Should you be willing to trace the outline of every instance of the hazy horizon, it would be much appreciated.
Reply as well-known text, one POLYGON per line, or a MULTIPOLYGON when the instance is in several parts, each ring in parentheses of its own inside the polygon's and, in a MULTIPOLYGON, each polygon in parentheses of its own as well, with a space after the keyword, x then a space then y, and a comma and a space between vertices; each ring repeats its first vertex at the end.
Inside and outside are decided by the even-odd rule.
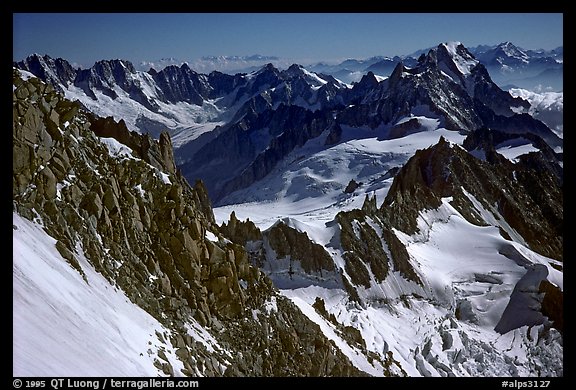
POLYGON ((417 14, 365 14, 355 13, 329 14, 325 13, 307 14, 43 14, 20 14, 13 14, 13 60, 18 61, 33 53, 61 57, 78 66, 89 67, 98 60, 118 58, 129 60, 135 64, 167 58, 190 62, 208 56, 245 56, 257 54, 278 57, 282 60, 307 64, 318 62, 335 62, 350 58, 364 59, 375 56, 405 55, 448 41, 459 41, 469 48, 482 44, 493 45, 507 41, 526 49, 552 49, 563 45, 563 14, 417 14))

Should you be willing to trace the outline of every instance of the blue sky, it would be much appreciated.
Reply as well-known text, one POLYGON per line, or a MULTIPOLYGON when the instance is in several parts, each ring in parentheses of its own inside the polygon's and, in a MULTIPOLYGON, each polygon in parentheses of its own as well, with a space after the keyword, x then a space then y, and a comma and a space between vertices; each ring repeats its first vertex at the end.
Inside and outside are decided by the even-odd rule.
POLYGON ((242 55, 261 54, 293 59, 299 62, 331 61, 348 58, 366 58, 376 55, 403 55, 447 41, 461 41, 464 45, 493 44, 508 41, 527 49, 550 49, 563 45, 563 14, 510 14, 474 14, 370 14, 350 13, 328 14, 252 14, 93 14, 13 14, 13 60, 21 60, 31 53, 48 54, 53 57, 61 57, 83 66, 91 66, 96 60, 119 58, 137 62, 175 56, 181 60, 191 60, 210 55, 242 55))

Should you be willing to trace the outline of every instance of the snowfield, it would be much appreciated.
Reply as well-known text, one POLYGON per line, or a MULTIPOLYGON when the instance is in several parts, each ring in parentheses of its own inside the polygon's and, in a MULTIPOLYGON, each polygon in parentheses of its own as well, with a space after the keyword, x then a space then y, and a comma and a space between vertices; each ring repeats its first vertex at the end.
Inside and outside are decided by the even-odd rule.
MULTIPOLYGON (((282 217, 292 217, 304 223, 320 224, 333 220, 338 212, 361 207, 366 194, 375 195, 380 202, 385 198, 394 177, 386 177, 385 173, 392 168, 401 166, 419 149, 424 149, 437 143, 442 136, 450 142, 461 144, 465 137, 457 132, 441 128, 425 127, 425 131, 394 139, 385 139, 390 129, 384 128, 376 130, 344 127, 341 143, 328 148, 324 144, 327 133, 309 141, 301 148, 297 148, 291 153, 267 176, 246 189, 237 191, 223 199, 221 203, 229 205, 213 208, 217 223, 228 221, 231 212, 235 211, 238 218, 242 220, 249 218, 262 228, 268 228, 282 217), (364 183, 352 194, 345 194, 343 191, 351 179, 364 183)), ((425 125, 436 122, 428 120, 425 125)))
POLYGON ((145 124, 153 136, 157 138, 161 131, 168 130, 172 137, 173 144, 175 148, 192 140, 224 123, 218 119, 222 112, 216 104, 218 100, 206 101, 200 106, 184 102, 169 104, 160 101, 156 93, 152 88, 150 76, 145 73, 137 73, 136 77, 138 77, 144 93, 148 99, 154 101, 159 107, 158 112, 153 112, 147 107, 131 98, 126 92, 116 85, 112 88, 118 97, 113 99, 97 89, 93 90, 97 100, 90 99, 82 89, 71 85, 64 90, 66 98, 73 101, 78 100, 94 113, 102 117, 112 116, 116 121, 124 120, 129 130, 141 132, 139 125, 145 124))

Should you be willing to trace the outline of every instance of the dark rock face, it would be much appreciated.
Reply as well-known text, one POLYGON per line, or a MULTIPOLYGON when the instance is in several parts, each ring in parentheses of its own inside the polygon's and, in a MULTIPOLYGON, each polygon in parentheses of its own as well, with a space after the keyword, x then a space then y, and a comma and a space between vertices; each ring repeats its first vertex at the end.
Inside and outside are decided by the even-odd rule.
POLYGON ((380 238, 371 226, 365 221, 361 212, 356 210, 345 214, 342 213, 338 214, 338 221, 341 227, 341 236, 340 234, 342 249, 345 251, 343 256, 346 260, 345 271, 350 275, 351 281, 354 285, 359 285, 370 288, 370 276, 367 266, 372 272, 377 282, 383 281, 388 274, 389 266, 389 259, 380 242, 380 238), (355 230, 359 231, 358 235, 355 230))
POLYGON ((474 112, 462 107, 473 107, 473 101, 461 84, 443 75, 441 67, 444 63, 437 58, 436 51, 431 51, 427 57, 416 68, 406 69, 402 63, 398 64, 389 78, 378 84, 378 86, 365 95, 359 104, 344 110, 339 117, 342 122, 355 126, 365 124, 373 126, 380 123, 392 124, 404 117, 408 116, 420 107, 426 106, 430 113, 443 119, 443 125, 447 128, 456 130, 461 129, 472 131, 481 126, 481 120, 474 112), (369 122, 362 123, 357 121, 365 116, 369 122), (359 110, 366 113, 358 115, 359 110))
POLYGON ((389 131, 388 138, 393 139, 397 138, 401 138, 407 135, 417 132, 421 129, 421 125, 418 119, 414 118, 403 122, 399 124, 394 125, 389 131))
POLYGON ((304 271, 309 274, 317 272, 322 273, 322 270, 331 271, 335 270, 332 259, 321 245, 313 243, 308 237, 307 233, 300 232, 290 227, 283 222, 279 222, 269 229, 265 234, 271 247, 279 258, 290 257, 291 262, 295 261, 299 262, 304 271))
POLYGON ((234 90, 238 87, 242 85, 246 82, 243 74, 230 75, 222 73, 217 71, 212 71, 208 76, 208 82, 211 87, 211 91, 210 97, 222 96, 234 90))
POLYGON ((349 194, 354 192, 362 183, 359 183, 352 179, 348 184, 344 190, 344 193, 348 193, 349 194))
POLYGON ((174 66, 169 66, 158 72, 151 73, 160 90, 160 100, 167 102, 174 103, 182 101, 198 105, 202 105, 205 98, 210 94, 212 89, 208 83, 208 80, 205 75, 200 75, 189 68, 188 64, 184 64, 180 67, 174 66))
POLYGON ((514 114, 510 107, 514 107, 528 109, 530 105, 527 101, 517 97, 514 97, 507 92, 502 90, 493 82, 484 66, 480 65, 472 69, 470 80, 473 86, 473 97, 481 102, 485 106, 494 112, 495 114, 507 117, 513 116, 514 114))
POLYGON ((544 279, 539 286, 539 292, 544 294, 541 304, 541 313, 546 316, 553 322, 552 327, 557 328, 562 334, 563 332, 563 292, 556 286, 544 279))
POLYGON ((238 220, 234 212, 232 212, 228 223, 223 223, 220 228, 223 234, 236 244, 243 246, 250 242, 262 241, 262 233, 251 220, 241 221, 238 220))
POLYGON ((346 102, 353 105, 357 104, 361 102, 364 96, 377 87, 379 83, 376 77, 373 72, 369 71, 366 75, 362 76, 361 80, 357 83, 356 83, 352 89, 345 92, 346 102))
POLYGON ((340 244, 346 264, 345 270, 353 285, 369 288, 372 282, 379 283, 385 280, 391 270, 400 272, 403 277, 418 284, 422 283, 419 277, 410 262, 410 257, 404 246, 398 239, 392 230, 387 218, 376 207, 376 198, 367 198, 362 209, 358 209, 347 212, 341 212, 337 215, 336 219, 340 227, 340 244), (370 273, 374 276, 374 281, 370 277, 370 273))
POLYGON ((20 69, 26 70, 54 86, 59 92, 63 92, 59 85, 61 84, 66 87, 74 82, 77 71, 65 60, 61 58, 53 59, 47 55, 43 56, 34 54, 21 61, 16 63, 15 66, 20 69))
MULTIPOLYGON (((439 208, 442 198, 452 197, 451 204, 471 223, 481 225, 486 223, 480 215, 468 194, 495 216, 495 220, 503 220, 499 230, 506 239, 512 240, 511 236, 524 241, 532 250, 557 260, 563 260, 563 216, 562 169, 551 151, 528 154, 520 157, 519 162, 513 163, 494 151, 493 144, 515 136, 488 130, 482 130, 487 138, 483 142, 490 145, 492 151, 486 161, 479 160, 458 146, 451 145, 442 138, 438 144, 425 150, 420 150, 399 170, 381 207, 377 208, 375 199, 367 197, 362 209, 339 213, 336 219, 340 227, 339 242, 345 262, 343 281, 349 292, 356 286, 369 287, 384 280, 392 270, 396 270, 407 280, 422 284, 421 280, 411 263, 410 256, 404 245, 395 234, 393 228, 412 235, 418 232, 417 220, 420 212, 439 208), (552 153, 551 158, 545 158, 546 153, 552 153)), ((549 290, 550 297, 546 304, 547 313, 551 314, 551 307, 557 307, 559 298, 555 291, 549 290)), ((473 133, 465 144, 470 146, 479 144, 479 133, 473 133)), ((534 141, 547 145, 541 139, 533 135, 529 135, 534 141)), ((555 315, 554 321, 561 323, 555 315)))
MULTIPOLYGON (((124 290, 128 297, 173 332, 173 337, 159 339, 176 347, 184 368, 180 374, 219 376, 251 375, 255 376, 276 375, 362 375, 322 333, 319 327, 306 318, 289 300, 278 295, 267 277, 249 263, 248 255, 243 247, 225 239, 214 221, 208 197, 201 182, 191 187, 174 168, 169 136, 162 134, 160 142, 127 131, 122 124, 88 115, 75 104, 65 100, 49 86, 34 78, 24 82, 15 70, 13 101, 13 210, 28 219, 38 216, 43 220, 46 232, 57 240, 57 249, 71 266, 78 269, 76 248, 79 244, 92 266, 112 283, 124 290), (232 351, 231 355, 218 351, 210 351, 187 335, 186 325, 192 318, 204 327, 220 330, 212 334, 223 348, 232 351), (93 132, 126 141, 133 152, 131 158, 114 158, 93 132), (217 243, 205 237, 208 231, 219 238, 217 243), (256 321, 252 314, 255 309, 261 313, 256 321), (276 309, 265 309, 273 301, 276 309)), ((160 353, 154 364, 160 372, 169 375, 176 374, 170 364, 162 362, 160 353)))

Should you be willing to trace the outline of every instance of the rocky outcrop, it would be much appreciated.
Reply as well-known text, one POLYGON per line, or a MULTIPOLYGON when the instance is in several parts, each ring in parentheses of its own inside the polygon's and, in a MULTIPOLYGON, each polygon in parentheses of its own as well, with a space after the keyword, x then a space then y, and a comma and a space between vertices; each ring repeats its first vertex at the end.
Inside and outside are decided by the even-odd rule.
POLYGON ((347 185, 345 189, 344 188, 344 193, 350 194, 351 193, 352 193, 362 185, 362 183, 358 183, 353 178, 347 185))
POLYGON ((515 164, 496 153, 490 161, 482 161, 474 157, 458 146, 450 144, 442 138, 437 145, 417 152, 398 173, 381 208, 388 215, 388 219, 394 227, 408 234, 413 234, 418 230, 416 221, 419 211, 438 208, 443 197, 454 197, 451 203, 469 222, 477 224, 482 223, 469 198, 464 194, 464 190, 473 195, 485 208, 495 214, 497 219, 503 218, 509 226, 521 235, 531 249, 544 255, 559 260, 563 259, 563 215, 562 169, 556 161, 549 161, 540 153, 531 153, 520 157, 519 162, 515 164))
MULTIPOLYGON (((343 280, 351 299, 362 300, 359 296, 350 292, 356 287, 368 288, 385 281, 392 271, 397 271, 406 280, 423 285, 405 246, 400 240, 395 229, 411 236, 419 232, 418 221, 420 213, 440 207, 443 198, 451 197, 451 205, 472 224, 485 225, 486 221, 477 207, 495 215, 492 221, 502 221, 498 226, 503 237, 525 243, 533 250, 544 255, 561 261, 563 257, 563 217, 562 169, 551 151, 522 155, 516 164, 495 152, 492 144, 512 136, 490 131, 484 132, 492 137, 487 142, 492 147, 492 153, 486 161, 477 159, 460 147, 449 143, 442 138, 437 145, 417 152, 398 172, 381 207, 377 207, 375 198, 367 197, 362 208, 340 213, 335 217, 340 229, 329 245, 342 251, 342 256, 345 261, 343 280), (546 153, 552 153, 552 159, 545 158, 546 153)), ((551 307, 558 307, 558 290, 549 289, 549 298, 543 306, 551 313, 551 307)), ((468 140, 465 144, 478 145, 477 135, 472 135, 476 141, 468 140)), ((562 326, 562 322, 555 316, 556 322, 562 326)))
POLYGON ((262 232, 250 221, 239 221, 233 212, 228 223, 223 223, 220 229, 225 234, 235 243, 243 246, 248 252, 251 263, 260 269, 271 278, 275 286, 279 288, 294 287, 304 287, 314 284, 333 288, 342 286, 341 278, 332 258, 322 246, 312 241, 306 232, 302 232, 289 225, 291 220, 279 221, 268 229, 262 232))
POLYGON ((322 270, 330 272, 335 270, 334 264, 332 259, 322 246, 311 241, 306 232, 300 232, 293 228, 288 226, 285 222, 280 221, 265 232, 265 235, 271 248, 276 254, 279 259, 289 257, 290 261, 290 268, 293 268, 292 263, 298 263, 301 268, 308 274, 319 273, 322 275, 322 270))
POLYGON ((252 222, 248 219, 245 221, 238 220, 234 211, 230 214, 229 223, 224 222, 220 228, 221 232, 233 242, 243 246, 250 242, 254 242, 262 240, 262 234, 259 228, 252 222))
POLYGON ((357 209, 346 212, 339 212, 336 218, 340 228, 340 245, 345 263, 344 269, 349 277, 352 284, 366 288, 370 288, 372 284, 381 283, 386 279, 391 271, 398 271, 405 279, 410 280, 418 284, 422 283, 419 277, 410 262, 410 257, 403 244, 399 241, 386 217, 376 207, 376 199, 367 197, 362 209, 357 209))
MULTIPOLYGON (((125 131, 122 125, 88 115, 75 104, 65 100, 50 86, 34 78, 24 82, 14 70, 13 117, 13 207, 16 212, 29 219, 41 219, 47 233, 57 240, 57 249, 71 266, 83 273, 75 257, 81 254, 114 285, 122 289, 133 302, 144 309, 174 333, 172 337, 158 336, 160 340, 173 345, 185 368, 179 374, 199 376, 244 375, 260 376, 271 375, 362 375, 330 340, 326 339, 318 326, 310 321, 288 300, 278 295, 268 278, 251 264, 244 248, 225 238, 214 221, 208 197, 202 183, 190 186, 174 168, 169 137, 163 134, 160 142, 125 131), (188 334, 187 327, 192 322, 203 327, 217 340, 222 349, 209 350, 188 334), (124 146, 108 137, 126 140, 129 145, 124 146), (110 136, 99 139, 94 130, 110 136)), ((155 364, 163 375, 176 374, 159 352, 155 364)))

